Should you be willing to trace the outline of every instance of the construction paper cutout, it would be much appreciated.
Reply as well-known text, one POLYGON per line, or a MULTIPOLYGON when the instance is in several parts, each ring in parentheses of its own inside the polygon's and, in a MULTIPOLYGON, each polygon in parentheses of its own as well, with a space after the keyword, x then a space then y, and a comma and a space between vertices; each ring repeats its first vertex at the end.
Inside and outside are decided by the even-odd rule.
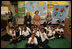
POLYGON ((30 15, 33 16, 33 12, 30 12, 30 15))
POLYGON ((36 3, 39 4, 39 2, 36 3))
POLYGON ((56 11, 60 10, 58 9, 60 8, 56 8, 56 11))
POLYGON ((60 12, 66 11, 64 9, 64 8, 61 8, 60 12))
POLYGON ((43 6, 44 3, 43 2, 39 2, 39 5, 43 6))
POLYGON ((15 8, 15 12, 18 12, 17 8, 16 10, 15 8))
POLYGON ((30 5, 34 4, 32 3, 34 2, 30 2, 30 5))
POLYGON ((60 11, 60 17, 63 15, 60 11))
POLYGON ((58 13, 59 12, 55 12, 54 15, 56 16, 58 13))
POLYGON ((38 4, 36 4, 37 8, 39 8, 41 6, 38 4))
POLYGON ((34 6, 31 7, 34 9, 34 6))
POLYGON ((45 9, 45 7, 42 8, 45 9))

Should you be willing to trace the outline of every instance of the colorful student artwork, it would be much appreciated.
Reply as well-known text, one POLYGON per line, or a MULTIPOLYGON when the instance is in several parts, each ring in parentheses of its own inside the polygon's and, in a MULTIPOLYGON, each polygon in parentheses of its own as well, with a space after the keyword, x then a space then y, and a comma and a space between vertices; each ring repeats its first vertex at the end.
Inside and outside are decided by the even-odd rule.
POLYGON ((20 16, 21 14, 23 18, 25 14, 25 1, 18 1, 18 12, 20 16))
POLYGON ((64 5, 60 6, 56 5, 54 8, 54 10, 52 16, 56 18, 59 18, 64 20, 65 18, 66 10, 66 6, 64 5))
POLYGON ((35 12, 37 9, 40 13, 40 16, 46 16, 46 12, 47 8, 46 2, 40 1, 30 1, 24 5, 26 5, 26 10, 30 12, 35 12))
POLYGON ((59 5, 67 5, 67 1, 48 1, 47 4, 49 4, 56 5, 54 4, 59 5))

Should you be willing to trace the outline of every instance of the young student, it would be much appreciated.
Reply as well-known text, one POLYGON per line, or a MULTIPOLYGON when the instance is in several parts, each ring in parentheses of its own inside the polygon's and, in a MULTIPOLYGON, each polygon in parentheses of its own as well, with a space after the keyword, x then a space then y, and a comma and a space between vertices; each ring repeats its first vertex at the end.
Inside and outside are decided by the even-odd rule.
POLYGON ((48 23, 45 28, 45 32, 47 32, 52 29, 51 28, 48 23))
POLYGON ((26 27, 26 25, 24 23, 23 30, 22 30, 23 39, 29 38, 30 37, 30 33, 31 32, 30 29, 28 27, 26 27), (30 32, 29 32, 30 31, 30 32))
POLYGON ((35 33, 35 37, 38 39, 38 43, 40 40, 40 31, 36 29, 38 28, 35 26, 33 32, 31 33, 35 33))
POLYGON ((55 37, 55 31, 53 27, 50 28, 52 29, 47 31, 49 32, 46 32, 49 39, 53 39, 54 41, 55 37))
POLYGON ((12 28, 12 39, 10 39, 12 45, 13 42, 14 45, 14 49, 16 47, 18 42, 21 41, 20 36, 21 38, 19 27, 17 25, 16 29, 12 28))
POLYGON ((12 38, 10 40, 11 43, 9 44, 14 44, 14 48, 16 48, 17 44, 15 43, 17 43, 16 34, 14 27, 10 28, 12 29, 12 38))
POLYGON ((47 24, 46 20, 43 24, 43 25, 45 28, 47 24))
POLYGON ((21 41, 21 33, 22 33, 20 29, 19 31, 19 26, 17 26, 15 32, 16 32, 16 36, 18 41, 21 41))
POLYGON ((31 34, 33 31, 34 25, 32 23, 31 28, 31 34))
POLYGON ((58 27, 55 29, 57 38, 63 38, 64 31, 63 28, 59 27, 61 26, 59 24, 58 27))
POLYGON ((23 26, 19 25, 21 26, 18 26, 19 32, 20 30, 20 35, 22 35, 22 30, 23 26))
POLYGON ((41 40, 42 41, 38 43, 43 47, 44 47, 48 44, 48 40, 49 40, 44 30, 44 28, 42 28, 40 34, 41 40))
POLYGON ((38 46, 37 37, 36 39, 34 32, 29 39, 27 45, 26 43, 26 48, 38 48, 38 46))

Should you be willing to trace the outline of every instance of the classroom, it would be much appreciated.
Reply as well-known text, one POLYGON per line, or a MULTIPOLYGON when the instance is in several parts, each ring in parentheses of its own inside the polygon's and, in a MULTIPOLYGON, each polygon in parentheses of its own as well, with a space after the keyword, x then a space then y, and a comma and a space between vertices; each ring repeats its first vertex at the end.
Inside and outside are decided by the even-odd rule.
POLYGON ((1 48, 71 48, 71 1, 1 1, 1 48))

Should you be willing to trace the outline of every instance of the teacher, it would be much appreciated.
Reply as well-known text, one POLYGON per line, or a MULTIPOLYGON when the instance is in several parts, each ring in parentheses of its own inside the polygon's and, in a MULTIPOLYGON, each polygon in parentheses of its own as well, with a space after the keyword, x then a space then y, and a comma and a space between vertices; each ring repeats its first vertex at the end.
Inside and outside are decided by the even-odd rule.
POLYGON ((40 19, 41 21, 40 16, 39 14, 38 16, 39 12, 38 10, 34 12, 36 13, 35 14, 33 20, 34 25, 37 25, 39 28, 40 24, 40 19))
POLYGON ((24 18, 24 24, 28 25, 26 26, 30 28, 31 26, 31 17, 29 12, 27 12, 26 16, 24 18))

